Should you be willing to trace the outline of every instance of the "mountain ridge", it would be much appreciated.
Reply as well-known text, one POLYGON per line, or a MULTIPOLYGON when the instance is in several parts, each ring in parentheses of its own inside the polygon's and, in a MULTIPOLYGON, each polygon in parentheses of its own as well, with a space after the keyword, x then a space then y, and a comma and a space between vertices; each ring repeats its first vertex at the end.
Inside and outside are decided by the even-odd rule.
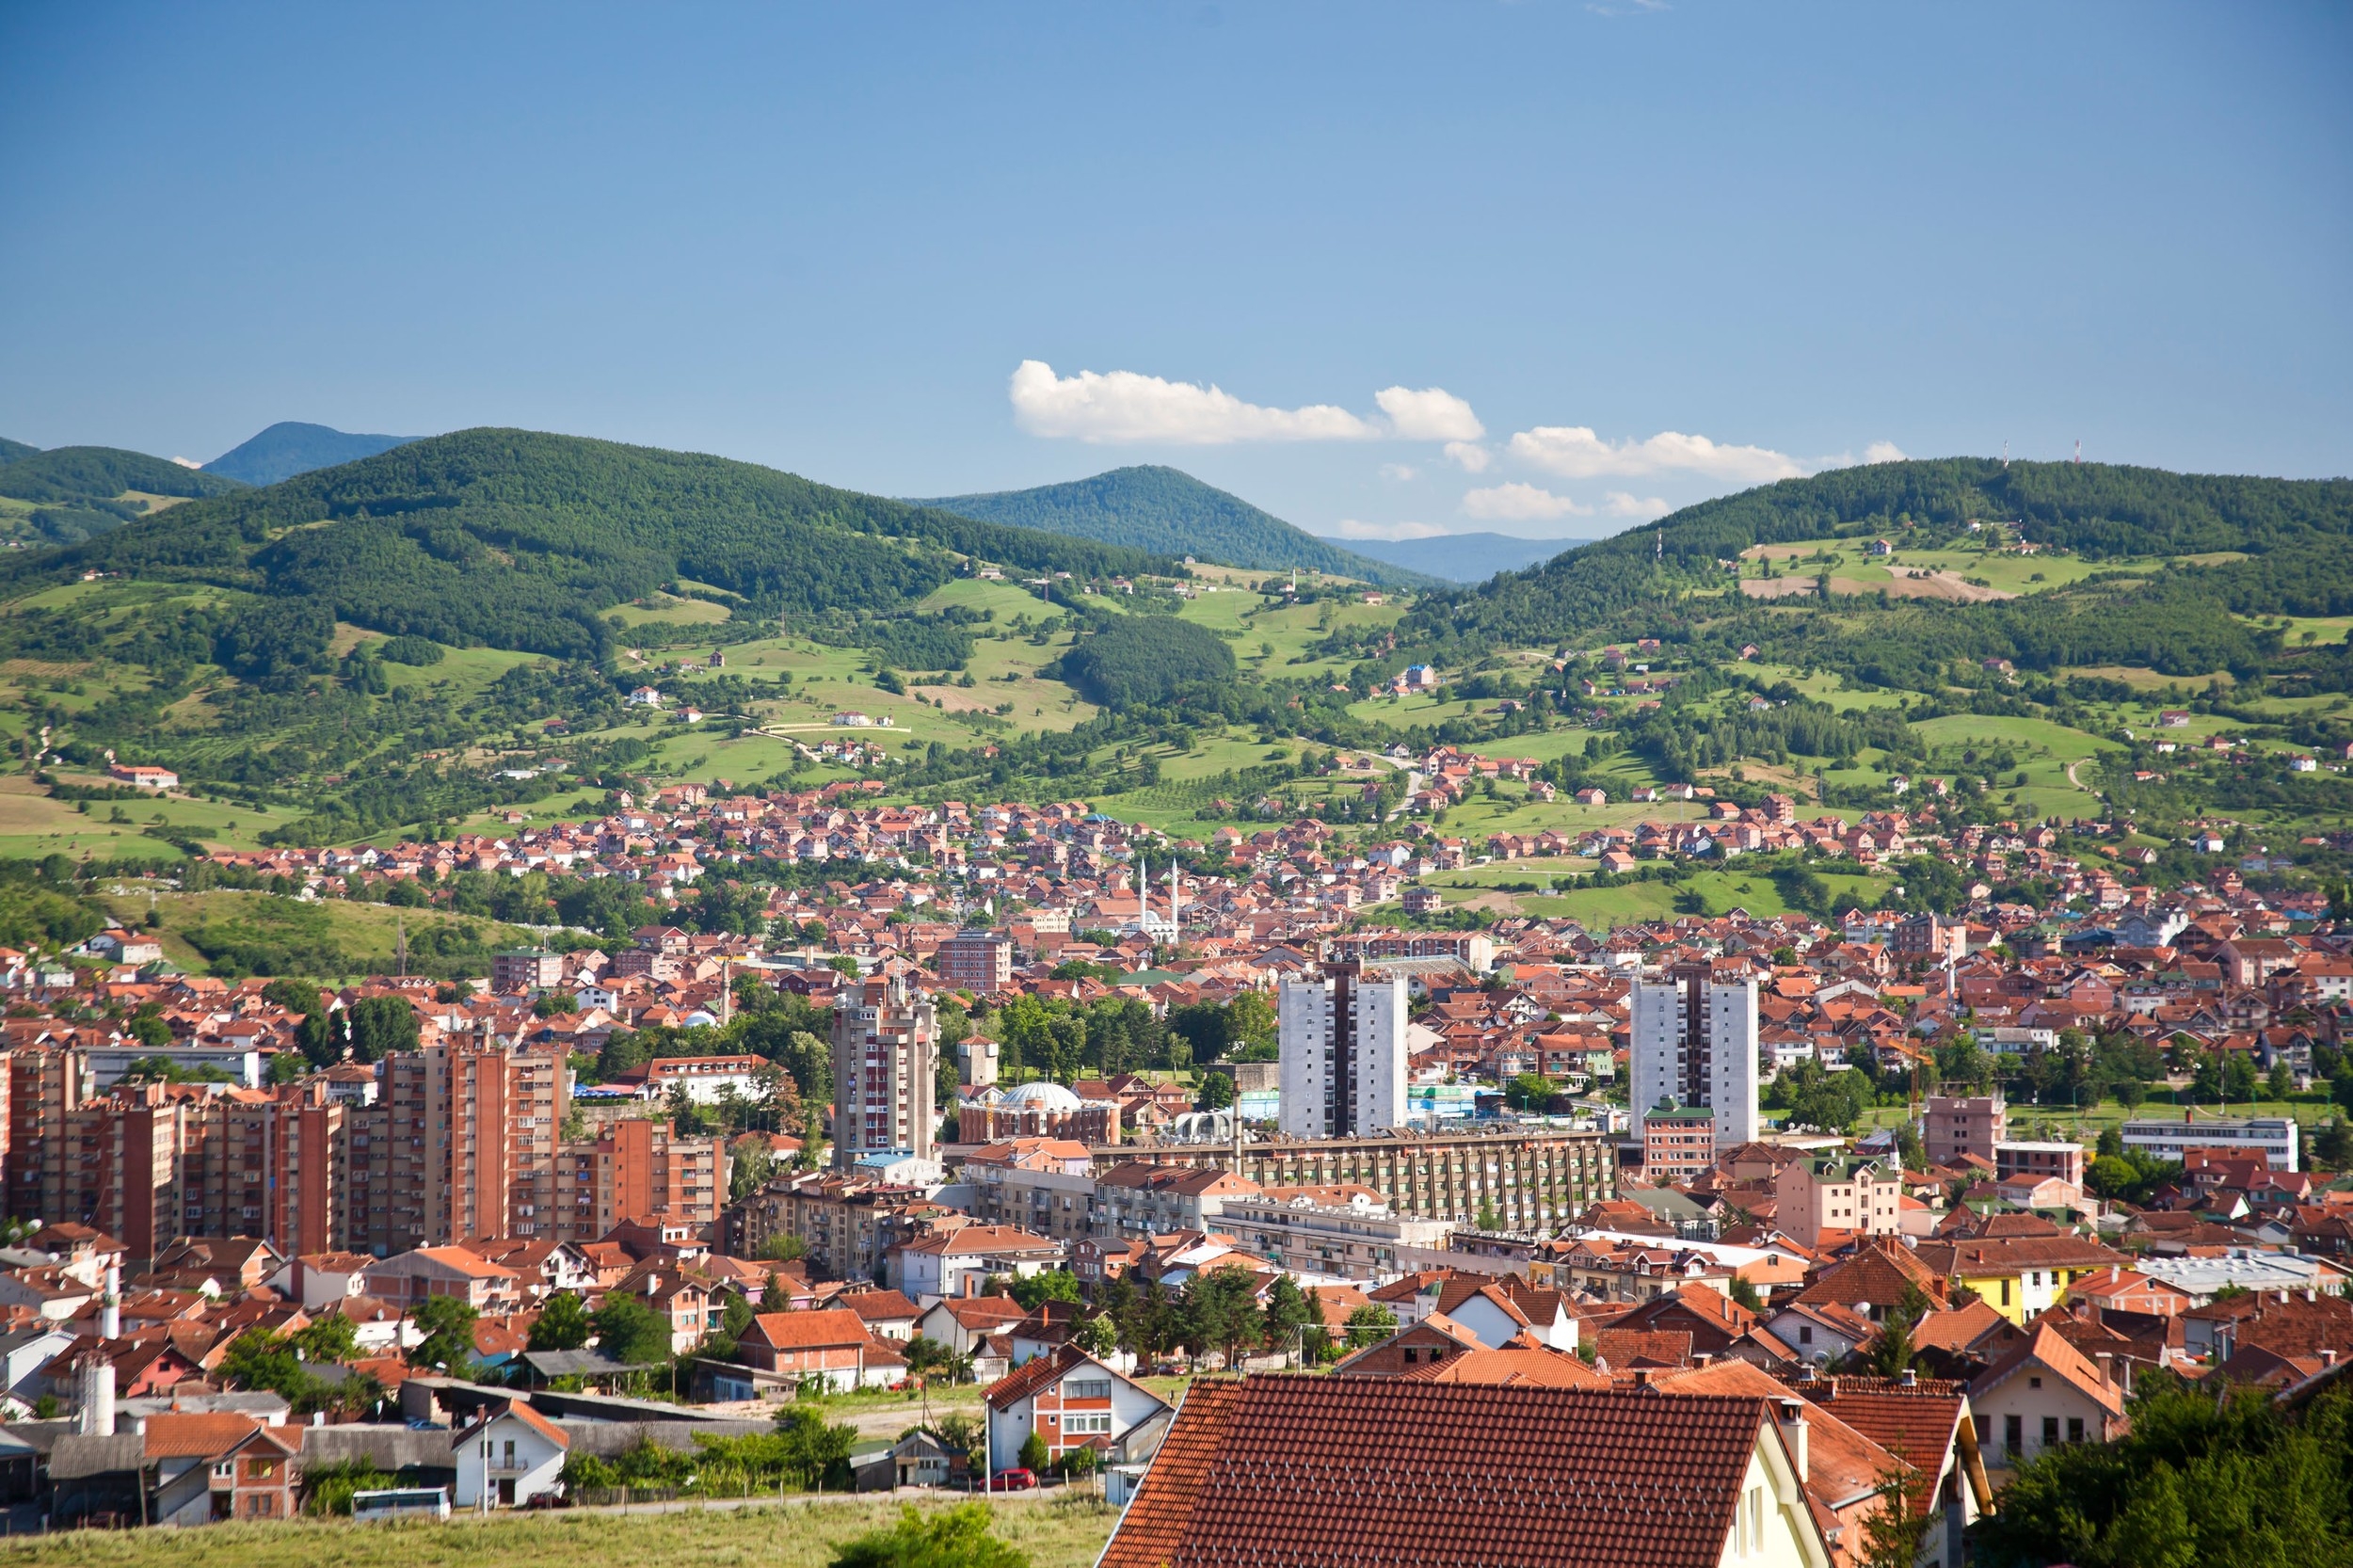
POLYGON ((308 472, 375 456, 418 438, 348 433, 320 424, 281 420, 201 467, 203 472, 222 474, 256 486, 266 486, 308 472))
POLYGON ((1532 539, 1490 532, 1474 532, 1395 540, 1327 540, 1333 544, 1450 584, 1467 585, 1484 582, 1499 572, 1525 569, 1592 540, 1583 538, 1532 539))
POLYGON ((1428 587, 1437 580, 1307 533, 1238 497, 1166 465, 1133 465, 1081 479, 1023 489, 935 498, 910 503, 1009 525, 1257 569, 1309 568, 1397 587, 1428 587))
POLYGON ((908 605, 958 574, 957 555, 1097 576, 1147 571, 1160 563, 1146 552, 972 520, 832 487, 734 459, 532 431, 483 428, 414 440, 367 458, 213 499, 193 501, 60 552, 7 563, 0 581, 68 576, 88 569, 218 584, 331 610, 333 616, 386 632, 569 657, 600 657, 612 641, 602 612, 683 576, 736 594, 750 614, 804 617, 905 616, 908 605))

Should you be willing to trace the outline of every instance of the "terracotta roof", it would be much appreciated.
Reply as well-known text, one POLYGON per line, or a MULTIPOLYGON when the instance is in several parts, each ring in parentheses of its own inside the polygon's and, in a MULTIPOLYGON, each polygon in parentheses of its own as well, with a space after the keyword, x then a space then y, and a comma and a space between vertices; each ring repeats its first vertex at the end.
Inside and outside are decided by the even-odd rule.
POLYGON ((1611 1379, 1565 1352, 1546 1348, 1532 1348, 1515 1343, 1503 1349, 1477 1349, 1403 1372, 1402 1377, 1424 1382, 1599 1389, 1613 1387, 1611 1379))
POLYGON ((827 1308, 803 1311, 762 1314, 753 1318, 752 1329, 767 1346, 779 1350, 798 1350, 867 1345, 871 1339, 864 1321, 856 1312, 841 1308, 827 1308))
POLYGON ((1083 1367, 1102 1370, 1107 1376, 1139 1385, 1067 1342, 1048 1354, 1032 1358, 993 1384, 986 1390, 985 1400, 991 1407, 1003 1409, 1042 1390, 1068 1371, 1083 1367))
MULTIPOLYGON (((1832 1509, 1847 1509, 1874 1494, 1886 1474, 1897 1467, 1897 1457, 1885 1445, 1844 1419, 1845 1410, 1808 1409, 1808 1490, 1832 1509)), ((1747 1362, 1728 1359, 1699 1368, 1660 1374, 1652 1379, 1650 1386, 1667 1395, 1737 1395, 1776 1400, 1791 1398, 1791 1390, 1766 1371, 1747 1362)))
POLYGON ((149 1460, 171 1458, 208 1458, 223 1453, 252 1434, 262 1424, 255 1416, 232 1412, 165 1412, 147 1417, 144 1429, 144 1453, 149 1460))
POLYGON ((837 1298, 835 1306, 854 1312, 868 1323, 916 1319, 923 1309, 898 1290, 867 1290, 847 1293, 837 1298))
POLYGON ((1197 1565, 1540 1563, 1568 1568, 1697 1568, 1721 1562, 1746 1470, 1770 1409, 1761 1399, 1712 1396, 1672 1398, 1576 1389, 1279 1375, 1195 1383, 1097 1568, 1193 1568, 1197 1565))
POLYGON ((1987 1395, 2031 1361, 2038 1362, 2050 1372, 2068 1381, 2113 1416, 2121 1416, 2124 1401, 2121 1390, 2049 1323, 2038 1321, 2025 1338, 1974 1380, 1969 1387, 1973 1398, 1987 1395))
POLYGON ((1621 1370, 1639 1363, 1657 1367, 1681 1367, 1689 1361, 1692 1336, 1687 1331, 1657 1331, 1639 1329, 1603 1329, 1595 1336, 1594 1362, 1612 1370, 1621 1370))
POLYGON ((1017 1322, 1028 1315, 1011 1297, 945 1298, 936 1305, 939 1309, 944 1309, 958 1324, 967 1329, 991 1329, 1017 1322))

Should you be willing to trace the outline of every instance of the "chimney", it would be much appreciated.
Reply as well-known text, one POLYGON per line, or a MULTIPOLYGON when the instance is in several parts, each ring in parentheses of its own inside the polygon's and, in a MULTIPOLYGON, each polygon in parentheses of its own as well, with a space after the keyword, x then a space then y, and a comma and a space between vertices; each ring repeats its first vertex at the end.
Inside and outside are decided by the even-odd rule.
POLYGON ((120 1270, 119 1265, 109 1265, 106 1271, 99 1321, 99 1336, 102 1340, 109 1341, 120 1336, 120 1270))
POLYGON ((1650 1388, 1653 1383, 1654 1368, 1636 1368, 1631 1369, 1634 1383, 1638 1388, 1650 1388))
POLYGON ((1916 1371, 1912 1368, 1906 1367, 1899 1372, 1899 1383, 1901 1386, 1908 1388, 1915 1387, 1917 1384, 1916 1371))
POLYGON ((1808 1427, 1803 1416, 1804 1400, 1793 1398, 1780 1400, 1780 1428, 1802 1486, 1809 1479, 1808 1451, 1808 1427))
POLYGON ((2319 1357, 2324 1367, 2331 1367, 2335 1364, 2338 1352, 2333 1348, 2323 1347, 2319 1352, 2319 1357))
POLYGON ((2113 1364, 2114 1358, 2112 1352, 2103 1351, 2096 1353, 2095 1358, 2103 1385, 2114 1387, 2116 1381, 2113 1364))
POLYGON ((82 1363, 81 1400, 78 1425, 81 1435, 112 1436, 117 1430, 116 1391, 116 1370, 111 1361, 103 1354, 92 1352, 82 1363))

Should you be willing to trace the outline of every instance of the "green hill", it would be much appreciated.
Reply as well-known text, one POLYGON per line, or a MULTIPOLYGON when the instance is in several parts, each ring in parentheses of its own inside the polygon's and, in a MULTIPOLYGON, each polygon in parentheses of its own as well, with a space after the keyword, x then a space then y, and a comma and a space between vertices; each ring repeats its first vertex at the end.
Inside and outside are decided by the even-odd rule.
POLYGON ((1396 586, 1424 586, 1433 582, 1430 576, 1353 552, 1312 536, 1229 493, 1166 466, 1137 466, 1112 471, 1090 478, 1018 491, 962 495, 914 503, 978 519, 1153 552, 1254 568, 1309 568, 1396 586))
MULTIPOLYGON (((10 564, 15 581, 61 580, 87 569, 220 584, 300 603, 315 624, 334 617, 394 634, 416 633, 456 646, 482 646, 573 657, 601 654, 612 639, 600 613, 682 577, 735 594, 753 615, 809 616, 894 616, 958 574, 964 554, 1030 569, 1105 575, 1144 571, 1155 563, 1144 552, 1007 527, 824 486, 746 462, 505 428, 477 429, 427 439, 269 487, 184 504, 58 553, 10 564)), ((183 470, 186 482, 233 486, 233 481, 183 470)), ((18 472, 35 459, 0 471, 0 487, 18 472)))
POLYGON ((0 526, 12 537, 37 543, 71 545, 114 530, 149 513, 157 504, 147 497, 187 498, 221 495, 242 488, 235 480, 131 451, 104 447, 65 447, 44 451, 13 441, 0 444, 0 526))
POLYGON ((187 498, 219 496, 246 488, 240 482, 138 453, 108 447, 72 446, 19 455, 0 469, 0 496, 37 503, 68 503, 90 499, 112 499, 127 491, 187 498))
POLYGON ((280 421, 204 466, 204 472, 227 476, 252 485, 266 486, 307 472, 371 456, 407 442, 414 438, 348 433, 314 424, 280 421))
POLYGON ((1736 641, 1777 637, 1787 652, 1849 667, 1862 659, 1899 684, 1918 679, 1922 660, 2000 657, 2041 667, 2114 662, 2184 674, 2253 665, 2257 640, 2239 616, 2353 614, 2353 482, 2181 474, 2142 468, 1959 458, 1869 465, 1782 483, 1690 506, 1650 526, 1569 551, 1540 567, 1424 602, 1399 635, 1426 647, 1561 643, 1643 629, 1683 634, 1704 626, 1736 641), (1988 530, 2113 568, 2056 590, 1988 604, 1942 604, 1897 599, 1876 622, 1793 623, 1797 610, 1728 595, 1727 564, 1753 546, 1801 541, 1889 538, 1902 551, 1982 543, 1988 530), (1869 639, 1892 628, 1911 648, 1874 648, 1869 639))

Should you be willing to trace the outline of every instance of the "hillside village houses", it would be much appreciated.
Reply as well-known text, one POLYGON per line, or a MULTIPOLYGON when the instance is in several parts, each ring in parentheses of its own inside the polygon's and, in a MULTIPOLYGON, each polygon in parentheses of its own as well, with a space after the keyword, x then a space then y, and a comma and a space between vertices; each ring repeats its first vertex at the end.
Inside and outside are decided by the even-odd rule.
MULTIPOLYGON (((2353 1347, 2353 1197, 2311 1173, 2310 1128, 2172 1105, 2162 1083, 2121 1138, 2179 1173, 2120 1202, 2064 1113, 1964 1081, 1918 1096, 1913 1142, 1731 1115, 1692 1079, 1637 1109, 1636 987, 1687 975, 1730 1005, 1768 1112, 1789 1086, 1854 1066, 1905 1083, 1974 1050, 2011 1080, 2089 1036, 2299 1080, 2341 1051, 2353 1000, 2353 942, 2313 897, 2254 891, 2233 874, 2159 894, 2124 863, 2063 858, 2044 824, 1944 831, 1934 804, 1851 820, 1686 794, 1679 818, 1463 840, 1417 818, 1528 767, 1437 747, 1394 833, 1344 847, 1313 817, 1235 822, 1187 846, 1068 804, 884 807, 856 780, 792 792, 673 785, 591 823, 357 850, 283 849, 216 856, 223 873, 315 896, 442 895, 464 873, 624 878, 664 914, 620 944, 509 951, 464 984, 382 974, 304 1000, 334 1023, 325 1061, 283 985, 183 973, 146 932, 115 926, 66 950, 0 950, 1 1189, 30 1230, 0 1254, 0 1390, 49 1518, 283 1518, 305 1506, 307 1477, 359 1455, 470 1509, 563 1499, 627 1421, 683 1452, 694 1424, 764 1432, 803 1389, 888 1388, 944 1374, 986 1384, 982 1452, 952 1455, 934 1438, 869 1467, 884 1485, 1018 1467, 1096 1471, 1128 1509, 1108 1561, 1203 1516, 1216 1483, 1160 1454, 1312 1457, 1266 1423, 1335 1400, 1316 1420, 1418 1432, 1478 1411, 1489 1464, 1599 1466, 1710 1523, 1689 1552, 1850 1563, 1887 1467, 1915 1475, 1945 1563, 2019 1463, 2126 1430, 2134 1380, 2154 1369, 2292 1391, 2331 1381, 2353 1347), (1623 872, 1786 851, 1854 864, 1930 853, 1973 879, 1951 914, 1682 914, 1592 932, 1570 920, 1508 916, 1470 932, 1365 925, 1358 912, 1476 861, 1583 855, 1623 872), (1005 1045, 1008 1008, 1125 1008, 1163 1027, 1336 974, 1405 998, 1379 1048, 1394 1098, 1331 1102, 1328 1136, 1286 1138, 1278 1064, 1132 1061, 1042 1066, 1005 1045), (929 1147, 837 1144, 805 1047, 751 1048, 737 1020, 780 1006, 887 1095, 932 1087, 929 1147), (240 1336, 347 1325, 354 1351, 330 1375, 384 1394, 312 1426, 231 1370, 240 1336), (650 1311, 660 1337, 634 1371, 600 1349, 533 1350, 533 1330, 559 1293, 650 1311), (823 871, 745 889, 759 936, 703 929, 702 900, 756 857, 823 871), (1542 1411, 1620 1409, 1657 1438, 1556 1456, 1542 1411), (1287 1333, 1222 1343, 1187 1303, 1304 1304, 1287 1333), (468 1308, 466 1383, 417 1363, 441 1313, 468 1308), (1150 1295, 1177 1326, 1148 1346, 1106 1307, 1150 1295), (676 1375, 679 1406, 598 1405, 634 1377, 676 1375), (1291 1395, 1281 1369, 1329 1347, 1329 1395, 1291 1395), (1180 1401, 1143 1380, 1155 1368, 1225 1373, 1180 1401), (1709 1469, 1674 1468, 1685 1422, 1705 1418, 1709 1469), (1899 1331, 1913 1349, 1902 1379, 1861 1369, 1899 1331), (2049 909, 1990 897, 2024 876, 2058 890, 2049 909), (608 1056, 635 1034, 678 1043, 666 1055, 608 1056)), ((1385 1475, 1349 1506, 1408 1506, 1385 1475)))

